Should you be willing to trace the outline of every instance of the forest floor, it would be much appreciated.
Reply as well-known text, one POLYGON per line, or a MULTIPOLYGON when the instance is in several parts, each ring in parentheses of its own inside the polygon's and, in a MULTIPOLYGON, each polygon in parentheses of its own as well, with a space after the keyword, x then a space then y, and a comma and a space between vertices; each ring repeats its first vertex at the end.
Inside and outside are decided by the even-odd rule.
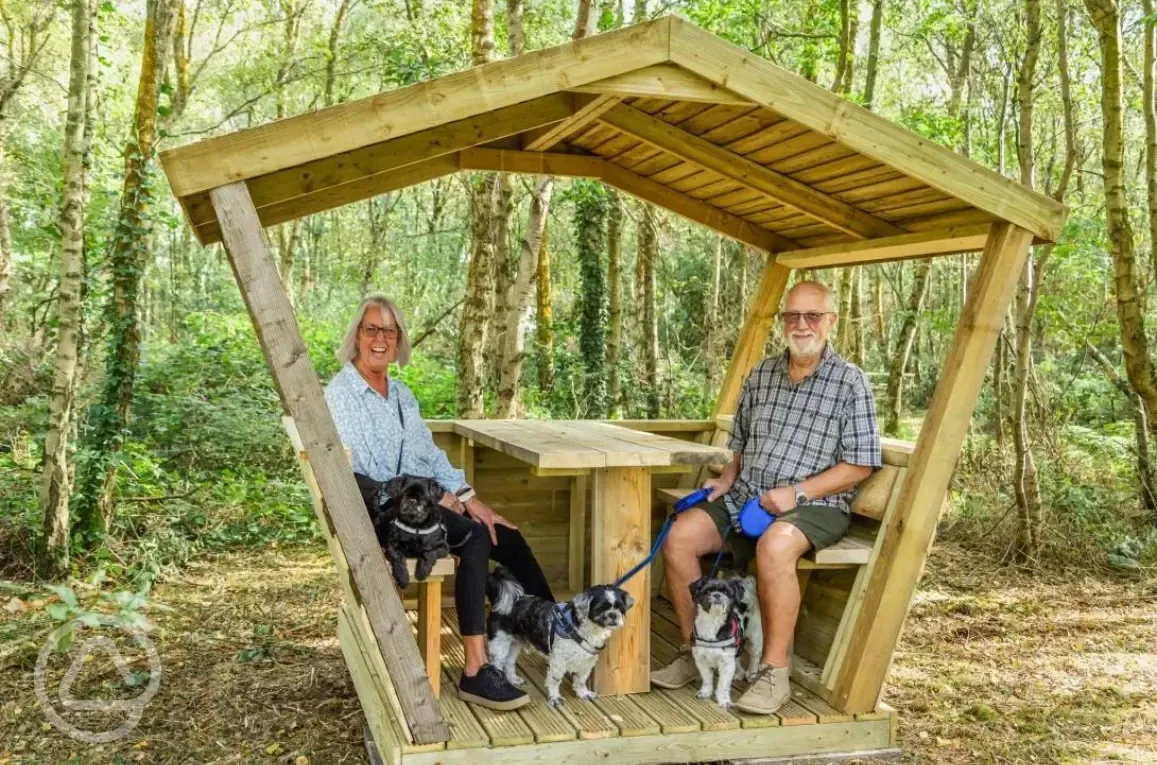
MULTIPOLYGON (((1050 574, 1035 580, 1009 569, 992 570, 986 559, 954 545, 940 545, 933 555, 893 666, 885 700, 900 711, 900 743, 907 763, 1132 762, 1157 763, 1157 584, 1050 574)), ((334 619, 339 593, 328 557, 320 548, 227 555, 199 562, 155 589, 154 598, 173 610, 153 615, 163 672, 161 687, 135 731, 121 742, 99 745, 77 743, 55 731, 38 709, 31 671, 0 672, 0 763, 263 763, 365 763, 360 709, 336 639, 334 619)))

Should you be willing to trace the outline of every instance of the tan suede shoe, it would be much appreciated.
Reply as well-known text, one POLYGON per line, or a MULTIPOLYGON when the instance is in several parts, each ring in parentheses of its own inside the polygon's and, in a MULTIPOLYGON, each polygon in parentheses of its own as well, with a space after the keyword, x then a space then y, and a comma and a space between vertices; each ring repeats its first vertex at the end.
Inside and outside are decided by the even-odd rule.
POLYGON ((776 667, 766 664, 761 664, 754 682, 734 704, 736 708, 752 714, 767 715, 774 714, 791 698, 790 673, 788 667, 776 667))
POLYGON ((666 689, 678 689, 699 677, 699 674, 688 646, 683 646, 673 661, 667 667, 651 672, 651 685, 666 689))

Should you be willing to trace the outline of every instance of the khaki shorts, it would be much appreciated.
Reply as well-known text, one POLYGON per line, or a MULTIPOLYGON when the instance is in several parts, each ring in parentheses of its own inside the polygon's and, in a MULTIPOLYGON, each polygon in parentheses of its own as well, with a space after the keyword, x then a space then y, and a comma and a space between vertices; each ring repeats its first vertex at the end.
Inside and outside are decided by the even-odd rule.
MULTIPOLYGON (((775 523, 786 523, 796 526, 810 542, 814 550, 821 550, 838 542, 846 533, 850 525, 850 516, 839 509, 823 505, 802 505, 777 517, 775 523)), ((732 554, 736 570, 744 572, 755 558, 757 541, 732 527, 731 517, 722 499, 712 502, 706 502, 695 506, 705 511, 715 524, 721 537, 726 539, 726 545, 732 554)))

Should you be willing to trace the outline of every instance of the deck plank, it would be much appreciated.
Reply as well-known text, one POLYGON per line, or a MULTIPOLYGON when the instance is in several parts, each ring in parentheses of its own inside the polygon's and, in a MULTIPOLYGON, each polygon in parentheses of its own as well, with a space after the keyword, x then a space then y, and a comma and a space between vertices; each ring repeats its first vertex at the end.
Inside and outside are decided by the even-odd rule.
POLYGON ((625 737, 648 735, 657 735, 662 731, 659 723, 634 702, 632 696, 600 696, 593 701, 618 728, 621 735, 625 737))
POLYGON ((440 710, 448 726, 451 738, 446 743, 446 749, 461 749, 487 747, 491 744, 487 733, 474 714, 470 706, 456 695, 456 688, 451 674, 443 667, 443 690, 438 700, 440 710))
POLYGON ((855 719, 854 715, 841 712, 833 707, 826 701, 815 694, 793 683, 793 698, 803 707, 816 714, 819 723, 834 723, 849 722, 855 719))
POLYGON ((665 692, 653 692, 634 695, 631 699, 660 724, 662 733, 666 734, 692 732, 701 730, 701 724, 696 718, 668 697, 665 692))
MULTIPOLYGON (((579 739, 600 739, 619 736, 619 728, 600 709, 590 702, 578 699, 569 688, 569 682, 565 682, 559 691, 564 700, 563 705, 557 709, 563 715, 578 729, 579 739)), ((545 679, 547 666, 545 658, 533 651, 524 651, 520 656, 519 665, 526 676, 545 693, 545 679)))

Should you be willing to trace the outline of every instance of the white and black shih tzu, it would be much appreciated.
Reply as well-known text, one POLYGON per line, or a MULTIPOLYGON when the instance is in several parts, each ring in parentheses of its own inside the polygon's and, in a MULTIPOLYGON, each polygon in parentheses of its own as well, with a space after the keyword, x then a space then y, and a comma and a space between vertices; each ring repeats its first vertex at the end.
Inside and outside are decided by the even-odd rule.
POLYGON ((519 686, 526 681, 517 675, 516 664, 521 649, 528 644, 548 658, 546 685, 548 703, 554 706, 562 705, 560 687, 567 674, 573 675, 573 690, 580 699, 593 699, 597 695, 587 684, 601 652, 612 634, 624 624, 626 614, 635 601, 624 589, 608 585, 596 585, 578 594, 571 601, 557 604, 527 593, 506 567, 498 566, 490 576, 487 590, 492 605, 487 628, 489 657, 492 663, 501 670, 512 685, 519 686))
POLYGON ((700 674, 702 684, 697 696, 704 699, 714 696, 719 706, 726 708, 731 706, 731 686, 736 673, 741 647, 747 651, 747 667, 744 677, 750 682, 757 674, 763 650, 762 624, 754 577, 726 579, 701 578, 689 585, 696 608, 696 612, 691 644, 692 655, 700 674))
POLYGON ((371 512, 371 519, 378 539, 398 586, 404 588, 410 582, 405 560, 409 557, 417 559, 414 576, 416 580, 423 581, 428 577, 436 562, 450 553, 446 528, 441 519, 440 500, 443 494, 443 488, 433 479, 409 475, 401 475, 382 484, 371 512))

